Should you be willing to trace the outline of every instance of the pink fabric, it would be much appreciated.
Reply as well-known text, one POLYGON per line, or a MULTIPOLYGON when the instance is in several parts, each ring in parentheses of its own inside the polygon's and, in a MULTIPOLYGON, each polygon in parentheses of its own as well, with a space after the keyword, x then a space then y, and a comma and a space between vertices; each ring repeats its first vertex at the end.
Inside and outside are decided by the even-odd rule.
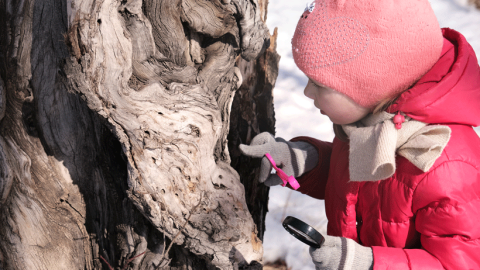
POLYGON ((427 251, 419 249, 405 249, 382 247, 372 247, 374 253, 375 259, 374 270, 386 269, 391 270, 419 269, 443 269, 442 265, 438 259, 430 255, 427 251))
POLYGON ((441 59, 435 65, 415 86, 402 94, 395 104, 388 109, 389 112, 395 112, 400 111, 417 120, 428 123, 460 123, 475 126, 480 126, 480 105, 464 107, 467 104, 471 104, 473 100, 480 100, 480 91, 478 90, 480 69, 477 58, 473 49, 462 34, 450 29, 442 29, 446 40, 441 59), (444 111, 448 108, 448 114, 444 111))
POLYGON ((296 179, 301 183, 300 191, 316 198, 325 199, 326 213, 329 221, 327 230, 329 235, 347 237, 355 240, 365 246, 373 247, 374 269, 480 269, 480 184, 480 139, 471 126, 480 123, 480 69, 474 53, 462 35, 450 29, 444 29, 445 40, 441 59, 413 88, 404 94, 389 110, 395 111, 400 110, 431 124, 446 123, 452 130, 451 138, 443 153, 428 172, 424 173, 403 157, 397 157, 397 170, 391 178, 374 182, 349 182, 348 167, 349 144, 336 139, 330 144, 313 139, 304 137, 295 139, 309 142, 316 146, 320 156, 319 165, 308 173, 296 179), (329 162, 327 169, 324 162, 329 162))
POLYGON ((406 0, 402 1, 392 0, 349 0, 324 0, 315 2, 315 7, 305 11, 298 23, 292 42, 293 57, 298 67, 309 77, 322 84, 347 95, 360 105, 370 109, 383 99, 394 96, 410 86, 430 69, 439 58, 443 42, 442 34, 439 25, 428 0, 406 0))

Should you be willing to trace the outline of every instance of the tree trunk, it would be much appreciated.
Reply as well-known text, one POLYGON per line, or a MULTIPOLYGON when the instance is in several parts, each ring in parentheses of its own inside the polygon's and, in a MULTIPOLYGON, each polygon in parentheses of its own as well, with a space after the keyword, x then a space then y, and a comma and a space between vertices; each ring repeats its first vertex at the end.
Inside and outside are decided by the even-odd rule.
POLYGON ((480 9, 480 0, 468 0, 469 3, 473 5, 478 9, 480 9))
POLYGON ((238 143, 247 143, 257 133, 274 130, 272 91, 276 78, 279 58, 275 51, 275 35, 271 38, 265 25, 267 0, 21 0, 0 0, 0 269, 109 269, 127 267, 131 269, 261 269, 263 231, 269 190, 255 181, 259 161, 243 158, 237 151, 238 143))

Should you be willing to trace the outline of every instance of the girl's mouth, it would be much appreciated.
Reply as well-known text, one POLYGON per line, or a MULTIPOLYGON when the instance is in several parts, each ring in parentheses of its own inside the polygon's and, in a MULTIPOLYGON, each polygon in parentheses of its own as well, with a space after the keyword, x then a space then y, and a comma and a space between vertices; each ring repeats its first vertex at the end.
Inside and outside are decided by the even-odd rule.
POLYGON ((322 110, 320 110, 320 113, 324 115, 325 115, 325 112, 322 110))

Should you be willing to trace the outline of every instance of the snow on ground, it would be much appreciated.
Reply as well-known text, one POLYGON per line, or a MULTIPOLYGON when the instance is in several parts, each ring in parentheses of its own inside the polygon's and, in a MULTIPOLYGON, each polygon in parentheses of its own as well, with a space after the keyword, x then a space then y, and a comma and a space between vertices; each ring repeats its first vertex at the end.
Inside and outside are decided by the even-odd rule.
MULTIPOLYGON (((290 139, 296 136, 305 135, 328 141, 333 139, 332 125, 328 118, 320 114, 311 101, 302 94, 307 81, 305 76, 294 64, 291 51, 291 40, 298 20, 308 2, 287 0, 271 0, 268 7, 267 24, 271 31, 278 26, 277 52, 281 55, 279 74, 274 92, 276 124, 276 136, 290 139)), ((272 187, 270 193, 269 212, 266 218, 266 227, 264 243, 264 262, 272 262, 278 259, 284 259, 292 270, 313 270, 314 266, 308 253, 308 246, 295 239, 284 230, 281 223, 285 216, 291 215, 301 219, 313 226, 322 233, 326 233, 326 220, 323 201, 313 199, 300 193, 281 187, 272 187)), ((449 27, 462 33, 473 47, 479 57, 480 55, 480 12, 473 7, 467 5, 468 0, 431 0, 430 2, 438 18, 441 27, 449 27)), ((480 135, 480 128, 476 129, 480 135)))

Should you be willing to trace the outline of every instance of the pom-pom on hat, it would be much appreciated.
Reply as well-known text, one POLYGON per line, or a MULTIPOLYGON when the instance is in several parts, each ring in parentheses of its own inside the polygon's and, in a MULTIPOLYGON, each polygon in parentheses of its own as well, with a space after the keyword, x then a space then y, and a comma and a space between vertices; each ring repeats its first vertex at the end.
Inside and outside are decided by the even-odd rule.
POLYGON ((410 87, 434 65, 440 56, 443 44, 443 36, 434 12, 427 0, 316 0, 303 13, 298 23, 292 42, 293 57, 298 67, 310 78, 348 96, 363 107, 372 108, 380 101, 391 98, 410 87))

